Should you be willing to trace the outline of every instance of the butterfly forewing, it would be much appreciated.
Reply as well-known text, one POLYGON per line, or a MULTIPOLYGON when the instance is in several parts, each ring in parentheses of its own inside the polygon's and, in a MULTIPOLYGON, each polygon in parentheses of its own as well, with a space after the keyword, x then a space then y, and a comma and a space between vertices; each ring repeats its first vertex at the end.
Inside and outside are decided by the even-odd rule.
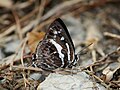
POLYGON ((75 58, 75 51, 74 46, 68 31, 66 27, 62 21, 61 19, 56 19, 50 26, 42 42, 39 43, 36 49, 35 56, 36 54, 36 61, 33 62, 36 66, 41 68, 45 70, 53 70, 57 68, 64 68, 68 67, 74 62, 75 58))

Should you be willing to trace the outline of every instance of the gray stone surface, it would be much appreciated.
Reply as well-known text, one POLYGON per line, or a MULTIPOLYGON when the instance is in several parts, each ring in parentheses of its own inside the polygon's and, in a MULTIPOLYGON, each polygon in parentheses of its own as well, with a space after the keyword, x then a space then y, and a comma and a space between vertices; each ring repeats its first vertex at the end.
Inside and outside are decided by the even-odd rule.
POLYGON ((87 74, 83 72, 80 72, 80 73, 73 75, 64 75, 52 73, 47 77, 45 81, 44 81, 40 84, 39 85, 37 90, 95 90, 96 87, 97 89, 98 90, 106 90, 105 88, 97 83, 93 82, 87 74))

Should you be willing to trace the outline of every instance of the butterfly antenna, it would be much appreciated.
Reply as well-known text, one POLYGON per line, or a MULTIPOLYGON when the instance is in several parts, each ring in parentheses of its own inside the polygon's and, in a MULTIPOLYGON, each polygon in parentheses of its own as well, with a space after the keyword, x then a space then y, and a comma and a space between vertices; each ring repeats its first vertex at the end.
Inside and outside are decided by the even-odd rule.
POLYGON ((77 53, 77 56, 80 55, 84 54, 84 51, 88 49, 88 47, 92 45, 94 43, 92 43, 88 45, 83 48, 82 49, 82 50, 77 53))

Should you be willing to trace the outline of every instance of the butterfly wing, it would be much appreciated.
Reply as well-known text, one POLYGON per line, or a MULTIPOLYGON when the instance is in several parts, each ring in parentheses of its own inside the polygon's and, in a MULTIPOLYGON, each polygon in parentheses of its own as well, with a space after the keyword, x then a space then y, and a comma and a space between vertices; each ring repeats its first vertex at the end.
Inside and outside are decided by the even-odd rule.
POLYGON ((36 50, 35 55, 36 53, 36 61, 33 63, 37 65, 36 66, 41 68, 45 70, 52 70, 60 67, 63 68, 67 67, 72 63, 74 62, 75 56, 75 51, 73 43, 68 31, 65 25, 61 19, 56 19, 50 26, 42 42, 39 43, 36 50))

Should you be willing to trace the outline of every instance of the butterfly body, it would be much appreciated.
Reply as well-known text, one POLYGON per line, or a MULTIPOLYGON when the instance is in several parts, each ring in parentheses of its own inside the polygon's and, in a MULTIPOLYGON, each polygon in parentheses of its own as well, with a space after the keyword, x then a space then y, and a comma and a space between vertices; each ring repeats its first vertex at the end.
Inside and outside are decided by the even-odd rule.
POLYGON ((46 33, 46 34, 42 41, 40 42, 39 43, 36 49, 33 59, 33 65, 43 69, 46 70, 53 70, 57 68, 63 68, 70 67, 75 61, 76 63, 76 59, 74 46, 68 31, 65 25, 61 19, 56 19, 50 26, 47 32, 46 33))

